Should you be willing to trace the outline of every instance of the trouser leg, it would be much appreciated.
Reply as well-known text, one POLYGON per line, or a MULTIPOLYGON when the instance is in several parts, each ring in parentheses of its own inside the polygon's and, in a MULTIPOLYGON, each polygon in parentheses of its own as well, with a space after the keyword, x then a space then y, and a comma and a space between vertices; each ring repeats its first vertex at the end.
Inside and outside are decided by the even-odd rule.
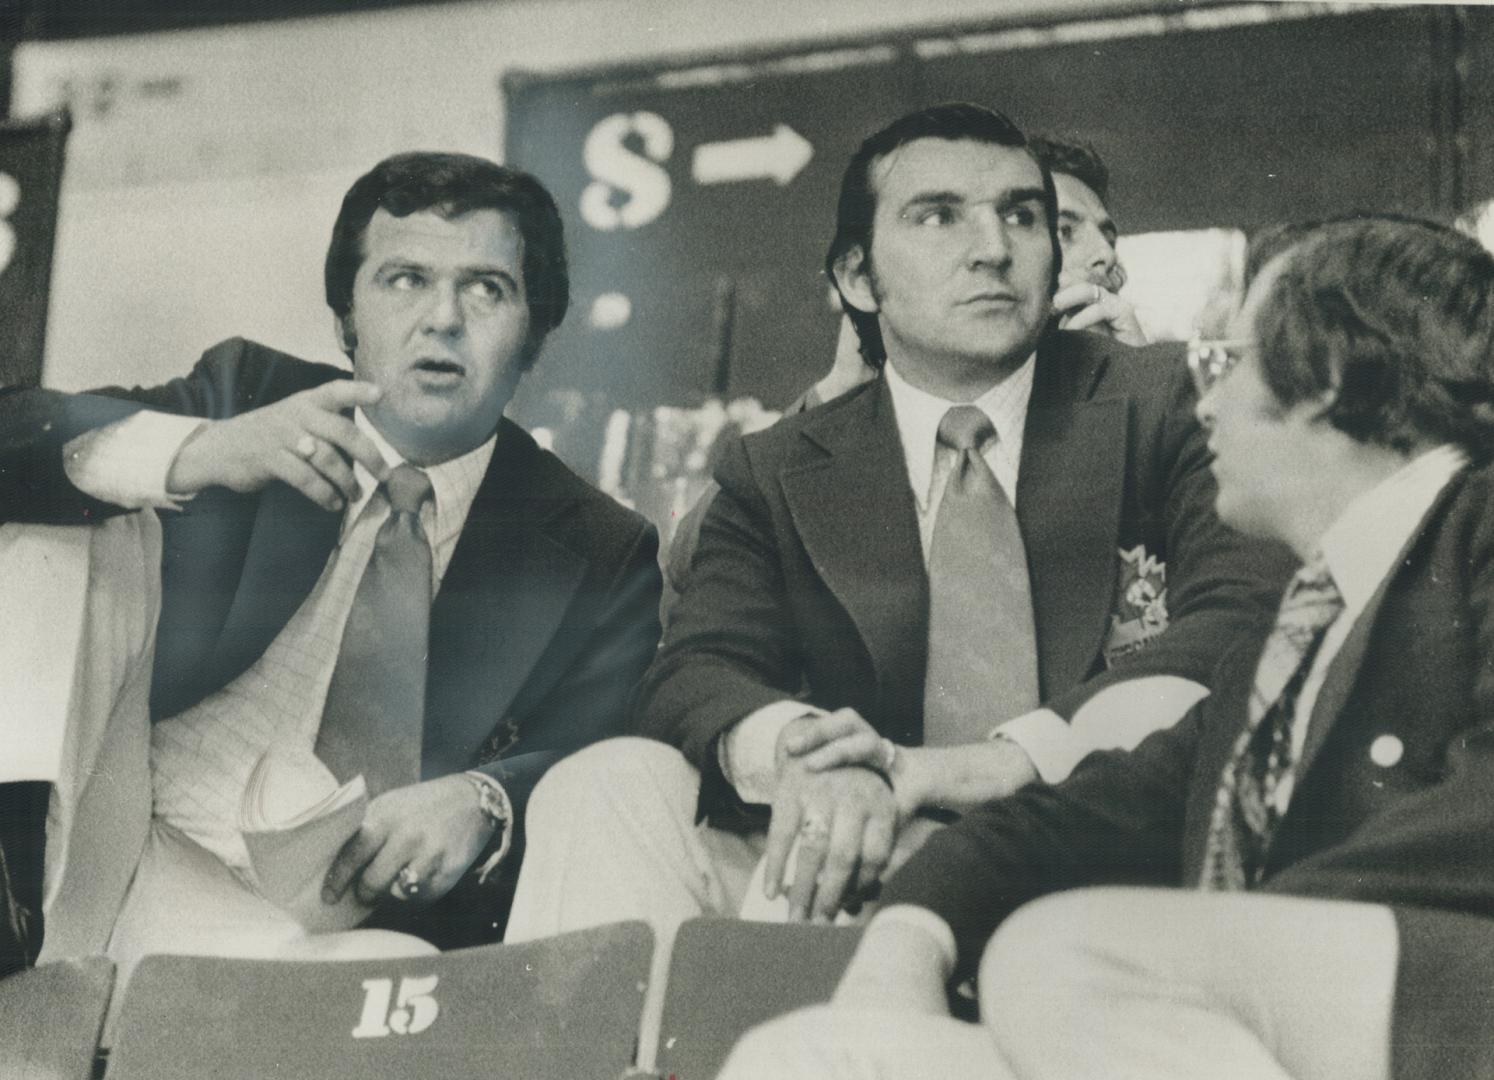
POLYGON ((981 964, 982 1013, 1002 1055, 1022 1080, 1103 1076, 1113 1080, 1185 1078, 1384 1080, 1389 1074, 1390 1023, 1398 954, 1396 925, 1389 909, 1372 905, 1257 894, 1228 894, 1146 889, 1088 889, 1049 897, 1016 912, 996 934, 981 964))
POLYGON ((628 737, 606 740, 579 751, 551 768, 531 795, 526 811, 525 853, 504 940, 518 942, 625 920, 645 920, 655 932, 655 955, 640 1037, 640 1066, 651 1067, 658 1032, 669 956, 678 927, 686 919, 704 914, 736 914, 762 847, 762 836, 739 836, 694 823, 700 776, 677 750, 654 740, 628 737))

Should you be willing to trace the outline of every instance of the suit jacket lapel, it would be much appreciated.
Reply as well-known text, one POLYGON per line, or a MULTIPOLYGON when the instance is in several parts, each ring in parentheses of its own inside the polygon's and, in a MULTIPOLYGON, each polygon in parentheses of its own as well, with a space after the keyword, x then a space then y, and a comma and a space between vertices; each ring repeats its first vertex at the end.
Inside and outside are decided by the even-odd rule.
POLYGON ((1298 783, 1302 783, 1332 729, 1340 717, 1355 686, 1368 649, 1369 642, 1389 588, 1404 569, 1411 549, 1421 538, 1427 521, 1453 494, 1460 485, 1456 478, 1443 488, 1391 565, 1392 570, 1381 583, 1360 615, 1330 666, 1314 704, 1301 757, 1296 768, 1298 783))
POLYGON ((827 456, 785 470, 781 477, 785 499, 805 549, 817 572, 853 621, 871 657, 879 689, 898 689, 897 701, 883 696, 892 715, 921 716, 926 649, 928 590, 915 508, 890 392, 882 379, 844 407, 816 415, 801 435, 825 451, 827 456))
POLYGON ((1084 680, 1104 640, 1116 585, 1119 534, 1129 436, 1129 407, 1125 398, 1089 401, 1108 361, 1100 348, 1079 348, 1072 340, 1049 334, 1040 345, 1025 430, 1018 482, 1017 514, 1022 529, 1031 577, 1042 693, 1045 699, 1084 680))
MULTIPOLYGON (((542 483, 538 450, 526 435, 505 420, 492 460, 476 495, 432 609, 422 774, 437 775, 471 767, 475 751, 491 734, 505 739, 504 731, 494 731, 556 633, 588 564, 552 533, 550 523, 572 503, 556 496, 542 483)), ((519 737, 516 729, 506 733, 508 743, 519 737)))

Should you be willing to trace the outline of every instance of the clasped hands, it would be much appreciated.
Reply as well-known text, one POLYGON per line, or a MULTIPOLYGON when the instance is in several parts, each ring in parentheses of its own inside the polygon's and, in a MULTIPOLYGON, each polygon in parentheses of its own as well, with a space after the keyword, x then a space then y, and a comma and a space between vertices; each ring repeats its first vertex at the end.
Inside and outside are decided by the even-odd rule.
POLYGON ((321 899, 328 905, 338 902, 351 886, 357 899, 368 906, 390 898, 426 905, 449 893, 487 844, 495 829, 491 820, 483 813, 473 785, 466 776, 454 774, 386 791, 370 801, 361 829, 345 843, 325 877, 321 899))

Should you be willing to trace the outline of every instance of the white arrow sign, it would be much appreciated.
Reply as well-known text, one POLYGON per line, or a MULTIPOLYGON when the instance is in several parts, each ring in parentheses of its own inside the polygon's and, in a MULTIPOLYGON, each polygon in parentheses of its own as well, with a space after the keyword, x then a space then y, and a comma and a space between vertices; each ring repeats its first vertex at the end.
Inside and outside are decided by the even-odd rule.
POLYGON ((780 186, 787 185, 806 166, 813 156, 813 145, 806 139, 786 124, 777 124, 771 135, 702 144, 694 149, 692 163, 693 178, 699 184, 714 184, 773 178, 780 186))

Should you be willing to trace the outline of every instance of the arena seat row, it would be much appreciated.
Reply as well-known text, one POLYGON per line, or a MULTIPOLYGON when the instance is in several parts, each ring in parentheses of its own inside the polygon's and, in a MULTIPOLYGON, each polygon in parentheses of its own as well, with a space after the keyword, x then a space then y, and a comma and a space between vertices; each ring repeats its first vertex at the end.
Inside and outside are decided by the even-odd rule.
MULTIPOLYGON (((10 1080, 262 1080, 367 1080, 379 1077, 441 1076, 449 1080, 508 1078, 605 1079, 647 1075, 632 1070, 654 939, 644 922, 627 922, 523 944, 487 946, 413 958, 342 961, 272 961, 162 955, 143 960, 124 995, 105 1069, 95 1064, 96 1052, 114 981, 113 964, 102 958, 46 965, 0 981, 0 1075, 10 1080)), ((785 926, 704 917, 683 925, 670 957, 656 1075, 677 1080, 705 1080, 714 1076, 737 1037, 753 1024, 829 996, 860 935, 855 928, 785 926)))

